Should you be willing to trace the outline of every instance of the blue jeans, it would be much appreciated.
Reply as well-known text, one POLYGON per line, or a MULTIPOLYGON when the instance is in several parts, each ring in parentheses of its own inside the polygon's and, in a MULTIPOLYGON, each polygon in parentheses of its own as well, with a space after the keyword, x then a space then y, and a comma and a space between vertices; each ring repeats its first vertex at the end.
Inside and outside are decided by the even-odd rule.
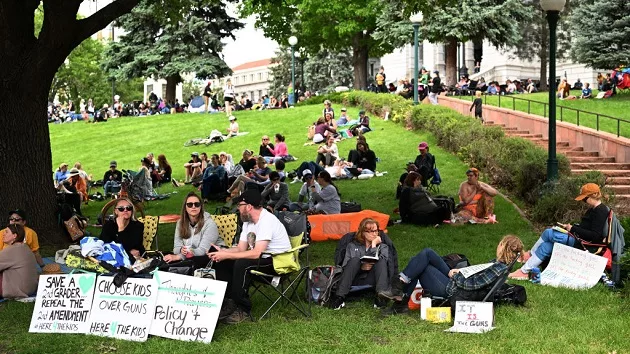
POLYGON ((409 296, 413 291, 418 280, 419 280, 423 288, 427 290, 433 295, 446 298, 448 296, 446 292, 446 287, 450 280, 448 276, 450 269, 440 256, 436 252, 429 248, 425 248, 410 260, 406 267, 400 275, 408 284, 405 293, 409 296))
POLYGON ((104 188, 104 192, 106 195, 110 193, 117 193, 120 191, 121 187, 119 182, 110 180, 105 182, 103 188, 104 188))
POLYGON ((533 254, 535 253, 538 258, 543 261, 549 260, 551 256, 553 249, 554 243, 561 243, 573 247, 575 243, 575 238, 568 235, 564 233, 556 231, 548 227, 541 235, 541 236, 531 250, 533 254))

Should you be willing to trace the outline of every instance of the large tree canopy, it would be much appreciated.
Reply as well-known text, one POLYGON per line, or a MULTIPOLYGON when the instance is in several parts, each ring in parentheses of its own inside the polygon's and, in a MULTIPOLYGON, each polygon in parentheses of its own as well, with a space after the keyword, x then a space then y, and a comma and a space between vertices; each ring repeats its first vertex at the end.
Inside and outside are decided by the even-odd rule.
POLYGON ((572 57, 578 62, 593 68, 612 70, 621 66, 630 66, 630 2, 626 0, 574 0, 572 13, 570 19, 574 36, 571 51, 572 57))
POLYGON ((178 19, 152 16, 160 5, 151 0, 143 0, 130 14, 120 18, 118 23, 127 33, 109 47, 105 68, 119 78, 153 77, 167 79, 166 99, 170 101, 175 99, 175 86, 182 81, 181 73, 196 73, 198 78, 219 77, 228 75, 232 72, 221 57, 223 46, 222 39, 227 37, 234 38, 232 33, 242 27, 241 23, 227 14, 224 1, 208 0, 190 0, 186 7, 181 9, 182 17, 178 19))
MULTIPOLYGON (((74 48, 86 39, 119 17, 129 12, 140 0, 115 0, 87 18, 77 19, 77 13, 83 0, 1 0, 0 5, 0 98, 0 167, 0 179, 6 187, 0 188, 0 215, 6 215, 11 208, 22 208, 29 212, 29 225, 36 229, 44 241, 59 243, 65 241, 57 223, 55 195, 52 182, 52 164, 49 133, 46 112, 49 91, 55 74, 74 48), (42 26, 38 36, 35 32, 35 12, 41 2, 44 14, 42 26)), ((179 18, 187 0, 154 0, 159 10, 154 16, 179 18)))
POLYGON ((372 34, 376 29, 376 19, 383 6, 383 2, 376 0, 244 0, 240 11, 245 16, 256 15, 256 26, 263 29, 266 36, 275 40, 284 45, 288 45, 288 38, 293 35, 298 38, 297 46, 305 48, 311 56, 316 54, 323 48, 333 51, 340 51, 352 47, 352 54, 354 73, 354 88, 363 88, 367 87, 367 62, 368 56, 379 56, 393 50, 392 44, 385 42, 378 42, 372 38, 372 34))

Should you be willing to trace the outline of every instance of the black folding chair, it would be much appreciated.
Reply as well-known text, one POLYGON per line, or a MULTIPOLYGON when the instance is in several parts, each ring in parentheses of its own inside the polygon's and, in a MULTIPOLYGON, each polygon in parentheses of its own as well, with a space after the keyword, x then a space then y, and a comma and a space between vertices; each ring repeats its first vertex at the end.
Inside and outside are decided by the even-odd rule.
POLYGON ((498 289, 500 289, 507 280, 508 276, 511 272, 514 265, 516 261, 520 256, 519 252, 514 259, 508 266, 505 272, 495 283, 490 290, 486 295, 482 301, 484 302, 493 301, 494 295, 498 289))

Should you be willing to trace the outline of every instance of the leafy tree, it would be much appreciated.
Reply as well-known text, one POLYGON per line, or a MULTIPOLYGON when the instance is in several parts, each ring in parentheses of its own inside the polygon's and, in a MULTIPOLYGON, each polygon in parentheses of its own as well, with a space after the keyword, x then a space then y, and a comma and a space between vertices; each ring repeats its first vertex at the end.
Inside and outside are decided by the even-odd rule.
POLYGON ((266 36, 286 45, 290 36, 295 35, 298 39, 298 46, 305 48, 309 55, 317 54, 322 46, 331 51, 340 51, 352 47, 352 60, 354 75, 354 87, 358 89, 367 87, 367 64, 368 56, 378 56, 390 52, 393 48, 390 43, 377 41, 372 38, 372 34, 376 29, 376 18, 383 5, 382 1, 373 0, 244 0, 241 7, 241 14, 245 16, 256 15, 256 26, 263 29, 266 36))
MULTIPOLYGON (((23 208, 29 211, 29 225, 37 230, 43 241, 55 243, 64 243, 65 239, 57 223, 55 194, 51 182, 52 160, 46 110, 49 91, 55 75, 73 49, 86 39, 119 17, 131 11, 141 0, 115 0, 87 18, 77 19, 77 13, 83 0, 3 0, 0 6, 0 57, 0 117, 0 180, 8 187, 0 189, 0 215, 6 215, 11 208, 23 208), (35 13, 41 2, 44 15, 40 32, 35 32, 35 13)), ((182 18, 182 10, 190 0, 153 0, 159 7, 153 15, 159 18, 182 18)))
POLYGON ((231 34, 243 26, 237 19, 230 17, 226 12, 226 7, 223 1, 209 0, 190 0, 181 10, 182 16, 178 21, 165 17, 152 16, 161 5, 150 0, 142 0, 132 13, 120 18, 119 24, 127 33, 109 47, 106 56, 105 68, 118 78, 122 79, 152 76, 158 78, 165 78, 167 83, 165 97, 166 101, 174 101, 177 84, 183 81, 181 73, 196 73, 198 78, 220 77, 231 74, 231 70, 220 56, 223 46, 222 39, 235 37, 231 34))
MULTIPOLYGON (((532 61, 537 59, 541 62, 540 73, 540 86, 541 90, 547 90, 547 68, 549 45, 549 30, 546 15, 540 6, 540 0, 522 0, 533 15, 531 21, 526 21, 519 27, 521 35, 521 39, 510 49, 514 50, 514 55, 520 59, 532 61)), ((569 3, 567 3, 558 23, 557 40, 557 58, 560 60, 567 57, 571 46, 568 14, 570 10, 569 3)))
MULTIPOLYGON (((291 51, 290 47, 281 45, 275 53, 275 55, 272 59, 271 63, 269 79, 270 84, 269 95, 278 98, 283 94, 287 94, 288 86, 292 81, 291 55, 291 51)), ((300 79, 302 76, 302 66, 298 65, 298 61, 296 57, 295 74, 295 78, 296 86, 298 87, 302 86, 300 79)))
POLYGON ((351 86, 353 78, 352 63, 352 57, 349 50, 336 52, 332 52, 323 47, 317 54, 305 62, 304 67, 306 86, 309 90, 324 93, 332 92, 336 86, 351 86))
POLYGON ((571 49, 571 56, 578 62, 593 68, 612 70, 621 66, 630 66, 630 47, 627 42, 630 37, 630 3, 626 0, 575 0, 574 9, 570 17, 574 39, 571 49))
POLYGON ((408 19, 411 13, 422 11, 424 18, 419 30, 419 37, 434 43, 444 43, 446 47, 446 71, 445 80, 447 84, 455 84, 458 77, 457 68, 457 42, 478 41, 486 40, 497 48, 514 46, 521 37, 519 26, 530 20, 532 15, 529 9, 519 0, 415 0, 409 1, 393 0, 383 5, 387 8, 377 20, 378 30, 375 37, 383 42, 388 42, 398 47, 408 43, 412 43, 413 35, 412 26, 408 19))

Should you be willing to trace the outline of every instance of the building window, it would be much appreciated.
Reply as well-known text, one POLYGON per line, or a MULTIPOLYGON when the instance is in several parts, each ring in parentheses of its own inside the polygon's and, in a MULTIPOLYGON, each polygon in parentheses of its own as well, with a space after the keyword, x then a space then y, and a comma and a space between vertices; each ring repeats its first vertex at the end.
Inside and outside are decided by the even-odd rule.
POLYGON ((250 98, 249 96, 250 100, 252 100, 253 102, 254 98, 254 91, 251 91, 250 94, 250 98))
POLYGON ((258 73, 258 81, 261 81, 262 79, 262 73, 258 73))
POLYGON ((239 77, 235 77, 234 80, 234 85, 238 85, 239 83, 239 77))
POLYGON ((254 82, 254 74, 250 74, 250 82, 254 82))
POLYGON ((258 93, 258 99, 262 98, 263 94, 262 95, 262 90, 259 90, 258 93))
POLYGON ((243 74, 242 79, 244 85, 247 81, 246 78, 246 75, 244 75, 243 74))
POLYGON ((154 90, 153 85, 154 84, 150 84, 146 86, 147 94, 147 95, 154 90))
POLYGON ((166 94, 167 89, 167 85, 166 84, 162 84, 162 91, 160 96, 162 97, 160 98, 164 98, 166 94))

